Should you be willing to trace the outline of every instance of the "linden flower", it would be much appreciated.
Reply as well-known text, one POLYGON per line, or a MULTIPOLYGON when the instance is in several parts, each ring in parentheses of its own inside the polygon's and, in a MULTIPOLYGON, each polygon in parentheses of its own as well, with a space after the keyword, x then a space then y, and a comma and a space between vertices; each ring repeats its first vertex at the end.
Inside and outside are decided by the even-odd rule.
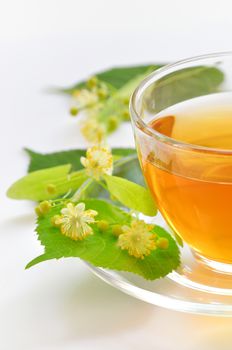
POLYGON ((82 89, 80 90, 76 90, 72 95, 73 99, 72 101, 73 103, 71 104, 79 109, 83 109, 83 108, 91 106, 97 103, 98 101, 98 96, 97 94, 86 89, 82 89))
POLYGON ((92 119, 87 120, 83 123, 82 124, 81 131, 83 135, 86 139, 88 141, 91 143, 99 143, 105 138, 106 134, 106 128, 96 120, 94 118, 90 118, 92 119))
POLYGON ((112 154, 108 148, 99 146, 94 146, 90 148, 89 148, 86 153, 86 157, 81 157, 80 161, 81 161, 82 165, 86 168, 87 173, 89 176, 99 180, 100 177, 105 174, 111 175, 113 170, 113 158, 112 154))
POLYGON ((98 214, 96 210, 85 210, 85 203, 78 203, 75 207, 72 203, 68 203, 66 207, 61 210, 61 215, 55 219, 54 225, 59 225, 62 234, 69 237, 74 240, 83 240, 87 236, 93 234, 93 230, 88 224, 94 223, 95 221, 94 217, 98 214))
POLYGON ((144 222, 140 220, 133 220, 130 226, 122 226, 123 233, 119 236, 118 241, 118 246, 123 250, 127 250, 129 254, 137 258, 144 259, 144 257, 150 254, 152 250, 156 249, 156 243, 155 241, 156 235, 150 232, 155 225, 149 225, 144 222))

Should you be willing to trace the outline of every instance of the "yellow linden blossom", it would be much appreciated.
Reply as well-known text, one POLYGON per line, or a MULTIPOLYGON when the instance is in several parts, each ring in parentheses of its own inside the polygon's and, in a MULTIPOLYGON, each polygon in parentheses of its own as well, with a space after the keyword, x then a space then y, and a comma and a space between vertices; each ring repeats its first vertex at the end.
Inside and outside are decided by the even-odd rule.
POLYGON ((80 161, 81 161, 82 165, 86 168, 87 173, 89 176, 99 180, 100 177, 105 174, 111 175, 113 170, 113 158, 112 154, 108 148, 106 147, 98 146, 94 146, 90 148, 88 148, 86 153, 86 157, 81 157, 80 161))
POLYGON ((86 140, 92 143, 98 144, 102 142, 106 135, 106 129, 104 125, 99 123, 96 119, 92 118, 88 120, 87 120, 82 123, 81 131, 86 140))
POLYGON ((72 95, 73 99, 72 100, 72 104, 73 108, 74 106, 78 109, 82 109, 86 107, 88 107, 94 105, 98 102, 98 95, 94 92, 90 91, 86 89, 83 89, 79 90, 75 90, 72 95))
POLYGON ((144 257, 150 254, 152 250, 156 249, 156 244, 155 240, 156 238, 156 234, 149 232, 153 229, 154 225, 147 225, 144 221, 138 220, 133 220, 130 226, 122 226, 123 233, 119 236, 118 241, 118 246, 123 250, 127 250, 129 254, 137 258, 144 259, 144 257))
POLYGON ((78 203, 75 207, 72 203, 68 203, 66 207, 61 210, 61 215, 54 217, 54 225, 59 226, 62 234, 69 237, 74 240, 82 240, 89 235, 93 234, 93 229, 87 224, 91 224, 95 222, 94 218, 98 213, 94 210, 85 210, 85 203, 78 203))

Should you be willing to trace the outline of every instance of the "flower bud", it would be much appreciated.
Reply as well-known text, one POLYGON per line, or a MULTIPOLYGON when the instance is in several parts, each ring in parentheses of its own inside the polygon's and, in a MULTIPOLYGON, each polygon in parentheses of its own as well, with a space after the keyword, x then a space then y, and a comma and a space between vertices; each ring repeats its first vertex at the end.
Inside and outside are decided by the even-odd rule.
POLYGON ((70 111, 70 115, 75 117, 76 116, 77 116, 79 112, 78 108, 74 107, 71 107, 69 113, 70 111))
POLYGON ((37 206, 37 208, 36 206, 34 210, 37 215, 37 216, 41 217, 43 214, 39 206, 37 206))
POLYGON ((48 184, 46 188, 47 192, 52 195, 53 194, 57 193, 56 192, 56 186, 53 184, 48 184))
POLYGON ((92 89, 92 88, 96 87, 98 82, 98 78, 95 76, 92 77, 88 80, 86 84, 88 88, 92 89))
POLYGON ((108 132, 112 132, 116 130, 119 124, 119 118, 118 120, 117 116, 113 116, 115 115, 111 116, 108 119, 108 124, 107 126, 108 132))
POLYGON ((61 216, 60 215, 56 215, 51 218, 51 222, 52 226, 57 227, 59 227, 61 225, 60 220, 61 216))
POLYGON ((122 234, 123 234, 122 226, 117 224, 118 225, 114 225, 112 228, 112 233, 113 235, 118 237, 119 236, 122 234))
POLYGON ((39 204, 40 211, 41 209, 42 214, 45 214, 49 212, 51 208, 52 207, 51 202, 47 201, 44 201, 39 204))
POLYGON ((108 95, 108 90, 104 88, 100 88, 97 90, 97 94, 100 99, 105 99, 108 95))
POLYGON ((126 96, 123 100, 123 103, 128 106, 129 102, 129 98, 127 97, 126 96))
POLYGON ((130 115, 128 110, 125 110, 122 114, 122 116, 125 121, 129 121, 130 119, 130 115))
POLYGON ((169 245, 169 243, 168 239, 167 239, 163 237, 159 238, 156 242, 156 246, 161 249, 167 249, 169 245))
POLYGON ((101 220, 97 222, 97 227, 98 227, 100 231, 104 232, 105 231, 109 228, 109 223, 105 220, 101 220))
POLYGON ((48 201, 44 201, 40 203, 39 204, 35 209, 35 213, 39 216, 43 216, 43 215, 48 213, 50 210, 52 206, 50 202, 48 201))

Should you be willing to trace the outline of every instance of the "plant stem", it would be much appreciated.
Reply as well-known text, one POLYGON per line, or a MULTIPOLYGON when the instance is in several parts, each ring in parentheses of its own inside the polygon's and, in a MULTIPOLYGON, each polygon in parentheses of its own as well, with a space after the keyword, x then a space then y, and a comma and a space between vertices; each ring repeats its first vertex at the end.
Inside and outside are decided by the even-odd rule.
POLYGON ((123 157, 115 162, 114 164, 114 168, 116 168, 123 165, 124 164, 132 160, 137 159, 137 154, 134 154, 129 156, 123 157))
POLYGON ((92 178, 88 178, 78 189, 74 194, 72 198, 71 197, 72 201, 77 202, 79 199, 80 201, 81 196, 85 190, 89 187, 90 184, 92 184, 93 180, 92 178))

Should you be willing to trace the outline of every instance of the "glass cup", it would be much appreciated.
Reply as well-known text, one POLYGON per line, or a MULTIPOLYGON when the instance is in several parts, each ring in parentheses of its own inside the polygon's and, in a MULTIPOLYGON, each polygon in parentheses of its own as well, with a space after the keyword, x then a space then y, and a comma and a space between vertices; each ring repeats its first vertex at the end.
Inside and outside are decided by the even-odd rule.
POLYGON ((191 250, 192 254, 191 263, 184 261, 179 273, 185 280, 186 284, 208 285, 209 288, 232 288, 232 53, 223 53, 201 56, 185 60, 169 65, 157 70, 145 79, 141 83, 132 95, 130 109, 138 155, 145 180, 157 204, 159 210, 166 222, 175 234, 181 238, 191 250), (217 146, 217 140, 220 136, 226 147, 217 146), (192 142, 190 137, 194 134, 199 136, 196 142, 192 142), (207 112, 213 109, 219 111, 211 116, 207 112), (201 105, 201 117, 197 112, 201 105), (165 116, 165 123, 159 122, 165 116), (177 119, 175 115, 181 115, 181 119, 177 119))

